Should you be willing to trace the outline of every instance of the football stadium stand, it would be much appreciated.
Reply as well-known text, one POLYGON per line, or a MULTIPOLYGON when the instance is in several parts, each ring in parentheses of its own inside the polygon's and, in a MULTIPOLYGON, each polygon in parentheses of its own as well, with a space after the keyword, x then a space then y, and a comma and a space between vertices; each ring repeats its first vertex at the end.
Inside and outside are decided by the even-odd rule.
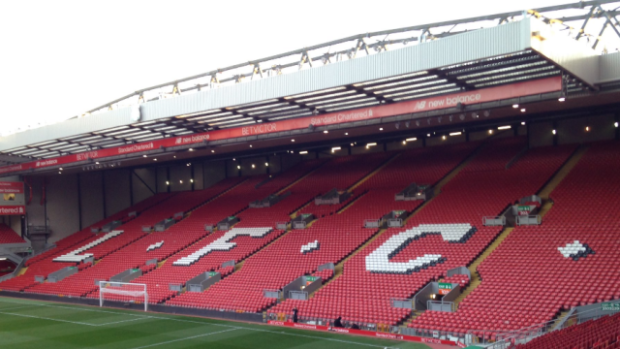
POLYGON ((550 348, 559 349, 571 349, 575 348, 592 349, 613 349, 620 348, 620 314, 616 314, 611 316, 605 316, 593 321, 588 321, 584 323, 553 332, 544 336, 537 338, 526 344, 522 345, 517 345, 516 348, 523 349, 546 349, 550 348))
POLYGON ((0 244, 26 243, 24 239, 23 239, 17 234, 9 227, 4 224, 0 223, 0 244))
MULTIPOLYGON (((451 333, 465 333, 471 330, 485 329, 491 331, 478 334, 490 336, 505 331, 515 330, 536 325, 543 326, 560 312, 576 306, 607 301, 620 298, 620 281, 617 271, 610 267, 618 257, 616 232, 619 226, 617 218, 620 214, 620 207, 613 198, 617 196, 620 190, 617 179, 620 168, 620 143, 593 144, 577 165, 552 193, 553 207, 545 217, 545 223, 540 226, 517 227, 478 269, 483 283, 465 299, 455 313, 427 312, 414 320, 410 326, 425 330, 440 330, 451 333)), ((567 152, 554 154, 561 148, 540 149, 540 156, 528 166, 532 173, 539 173, 543 167, 561 163, 567 152)))
POLYGON ((248 62, 143 89, 64 122, 0 137, 0 296, 115 307, 252 322, 378 337, 424 342, 430 347, 478 345, 495 349, 620 349, 620 111, 620 53, 615 47, 620 1, 596 0, 364 34, 248 62), (592 33, 592 21, 602 25, 592 33))
MULTIPOLYGON (((549 153, 538 154, 542 150, 535 150, 523 157, 510 169, 505 169, 505 165, 525 146, 523 139, 516 138, 496 141, 486 145, 460 173, 442 189, 442 193, 408 221, 404 229, 390 229, 344 265, 344 275, 317 293, 309 302, 298 304, 301 317, 332 319, 342 316, 343 320, 362 325, 378 323, 396 324, 404 318, 382 316, 382 310, 390 309, 390 299, 408 299, 419 289, 430 281, 440 279, 448 269, 469 264, 499 233, 499 227, 481 227, 481 217, 500 214, 508 205, 522 197, 536 192, 572 152, 573 147, 544 150, 549 153), (449 241, 444 237, 432 234, 410 242, 390 261, 404 263, 429 254, 440 254, 445 260, 431 267, 411 272, 390 271, 387 266, 374 269, 369 267, 373 253, 406 229, 413 229, 424 224, 469 224, 474 234, 459 241, 449 241), (343 298, 349 303, 342 302, 343 298)), ((291 312, 292 304, 283 309, 285 302, 276 312, 281 309, 291 312)))

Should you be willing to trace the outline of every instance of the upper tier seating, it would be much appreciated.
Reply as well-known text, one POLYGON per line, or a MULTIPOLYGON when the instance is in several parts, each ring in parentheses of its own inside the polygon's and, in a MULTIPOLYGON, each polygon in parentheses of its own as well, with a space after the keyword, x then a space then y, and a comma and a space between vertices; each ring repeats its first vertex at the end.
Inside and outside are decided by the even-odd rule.
POLYGON ((605 316, 593 321, 588 321, 584 323, 553 332, 543 336, 536 338, 524 345, 517 345, 516 348, 521 349, 572 349, 576 348, 583 349, 615 349, 620 348, 620 312, 612 316, 605 316))
POLYGON ((119 212, 103 220, 76 233, 70 235, 60 240, 55 243, 56 247, 40 254, 34 256, 26 261, 26 267, 28 268, 24 274, 10 279, 4 282, 0 283, 0 289, 15 291, 21 291, 36 284, 35 280, 35 276, 41 276, 46 277, 51 273, 59 270, 65 267, 75 265, 75 263, 61 263, 52 261, 57 257, 68 252, 72 249, 76 248, 78 244, 85 243, 96 240, 98 237, 91 232, 91 227, 100 227, 110 222, 119 220, 126 222, 134 218, 127 215, 131 212, 135 212, 140 213, 157 204, 172 197, 174 194, 163 193, 152 196, 133 206, 119 212))
POLYGON ((0 244, 6 244, 25 243, 25 240, 21 238, 18 234, 9 227, 6 225, 2 223, 0 223, 0 244))
MULTIPOLYGON (((423 329, 457 333, 465 333, 468 329, 498 331, 514 330, 543 323, 552 320, 562 309, 620 298, 620 274, 617 269, 617 262, 620 257, 618 232, 620 228, 620 203, 617 199, 620 194, 620 142, 606 142, 592 145, 574 168, 550 195, 554 204, 546 216, 541 226, 517 227, 487 259, 477 268, 483 281, 461 304, 457 313, 442 313, 428 312, 415 320, 413 326, 423 329), (576 240, 584 247, 583 251, 566 256, 560 249, 575 244, 576 240)), ((540 153, 540 157, 532 165, 552 162, 551 151, 559 148, 544 148, 531 151, 540 153)), ((537 165, 531 167, 532 172, 538 172, 537 165)))

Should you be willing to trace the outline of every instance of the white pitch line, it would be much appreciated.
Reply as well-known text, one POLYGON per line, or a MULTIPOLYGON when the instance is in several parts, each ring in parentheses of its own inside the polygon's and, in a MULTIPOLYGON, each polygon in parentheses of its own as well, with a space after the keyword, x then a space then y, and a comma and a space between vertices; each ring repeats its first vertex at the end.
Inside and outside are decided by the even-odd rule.
POLYGON ((57 308, 73 310, 80 311, 88 311, 92 312, 105 313, 119 315, 124 315, 143 318, 149 318, 150 316, 129 313, 117 312, 85 308, 81 305, 77 303, 75 307, 70 306, 66 306, 50 304, 37 303, 31 304, 33 303, 13 302, 7 302, 0 299, 0 303, 15 304, 21 304, 33 306, 37 306, 57 308))
MULTIPOLYGON (((142 319, 148 318, 181 322, 215 326, 236 329, 241 329, 258 332, 263 332, 276 334, 314 339, 324 340, 370 347, 385 348, 385 346, 370 344, 324 337, 298 334, 252 328, 226 325, 215 323, 204 322, 180 319, 156 316, 147 316, 135 314, 119 312, 108 311, 95 309, 79 308, 67 306, 47 304, 36 303, 36 305, 59 308, 64 308, 72 310, 79 310, 104 313, 107 313, 119 315, 121 314, 130 316, 139 317, 142 319)), ((32 303, 14 302, 5 302, 3 303, 22 304, 30 304, 32 303)), ((98 326, 97 324, 92 326, 98 326)))
POLYGON ((96 327, 97 325, 86 323, 80 322, 76 322, 65 320, 56 319, 41 317, 29 315, 12 313, 2 312, 0 312, 0 314, 11 315, 20 317, 33 318, 37 319, 54 321, 81 325, 90 326, 96 327))
POLYGON ((241 327, 235 327, 227 325, 220 324, 195 321, 180 319, 161 317, 151 316, 151 318, 156 319, 175 321, 182 322, 198 324, 203 324, 215 326, 232 328, 241 329, 258 332, 262 332, 275 334, 314 339, 331 341, 364 346, 382 348, 387 348, 381 345, 376 345, 351 341, 323 337, 317 336, 305 335, 293 333, 280 332, 271 330, 266 330, 253 328, 241 327))
POLYGON ((188 337, 157 343, 149 345, 132 348, 133 349, 140 349, 153 347, 172 343, 188 340, 204 337, 210 336, 223 333, 234 331, 238 330, 234 328, 231 329, 214 332, 188 337))
POLYGON ((101 324, 97 324, 96 326, 104 326, 118 324, 123 323, 136 321, 141 320, 149 319, 149 317, 141 317, 143 318, 138 318, 113 322, 101 324))
POLYGON ((0 311, 11 311, 15 310, 28 308, 32 308, 32 306, 20 306, 18 307, 4 307, 0 308, 0 311))

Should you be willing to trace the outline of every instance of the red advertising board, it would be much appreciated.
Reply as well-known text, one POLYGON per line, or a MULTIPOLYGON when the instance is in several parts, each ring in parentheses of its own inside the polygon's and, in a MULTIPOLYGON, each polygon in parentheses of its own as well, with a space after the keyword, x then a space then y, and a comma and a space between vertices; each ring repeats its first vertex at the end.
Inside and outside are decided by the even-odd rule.
POLYGON ((391 333, 379 332, 341 328, 336 328, 327 326, 313 325, 283 321, 268 321, 268 325, 277 326, 290 327, 300 329, 324 331, 357 335, 386 339, 399 340, 415 342, 441 344, 452 345, 456 345, 455 341, 443 340, 433 338, 395 334, 391 333))
POLYGON ((21 215, 25 213, 25 207, 24 182, 16 182, 0 181, 0 215, 21 215))
POLYGON ((0 215, 20 215, 25 214, 25 206, 0 206, 0 215))
POLYGON ((331 125, 414 113, 438 110, 456 107, 458 103, 469 105, 559 91, 561 90, 561 76, 542 79, 495 87, 403 102, 353 110, 272 122, 243 127, 239 127, 153 141, 92 151, 14 165, 0 167, 0 174, 4 174, 21 171, 69 164, 92 159, 99 159, 121 155, 143 152, 156 149, 199 143, 205 141, 223 140, 302 129, 306 129, 309 125, 320 126, 331 125))
POLYGON ((0 182, 0 194, 10 193, 17 194, 23 194, 24 192, 24 186, 23 182, 0 182))

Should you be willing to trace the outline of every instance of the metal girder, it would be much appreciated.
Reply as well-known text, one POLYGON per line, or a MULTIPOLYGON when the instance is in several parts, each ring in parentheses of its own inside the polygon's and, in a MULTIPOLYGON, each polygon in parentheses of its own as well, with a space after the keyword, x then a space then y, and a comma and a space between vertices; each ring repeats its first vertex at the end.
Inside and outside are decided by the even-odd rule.
MULTIPOLYGON (((443 38, 472 30, 471 28, 457 29, 465 25, 476 25, 476 28, 500 25, 523 16, 524 11, 512 11, 502 13, 406 27, 351 36, 316 45, 230 66, 142 89, 102 105, 89 111, 91 113, 110 108, 119 103, 136 97, 137 101, 144 100, 144 94, 170 86, 174 94, 180 93, 179 84, 207 77, 211 81, 206 84, 197 83, 185 88, 186 91, 207 87, 214 88, 224 83, 237 83, 245 77, 255 78, 281 74, 283 70, 295 67, 300 69, 307 64, 310 68, 331 63, 331 58, 342 59, 355 59, 361 50, 368 56, 374 51, 376 55, 387 50, 390 45, 405 44, 443 38), (240 73, 239 69, 247 69, 247 73, 240 73), (337 51, 331 51, 335 46, 337 51)), ((620 4, 620 0, 599 0, 595 1, 584 1, 532 9, 529 13, 548 22, 564 24, 568 30, 580 28, 575 39, 596 37, 585 32, 587 24, 594 18, 605 18, 615 31, 618 32, 613 21, 617 22, 618 8, 600 11, 605 5, 620 4), (585 10, 585 14, 562 16, 561 11, 585 10), (575 28, 565 22, 585 21, 575 28), (553 15, 554 19, 545 15, 553 15)))
POLYGON ((15 164, 30 161, 30 159, 25 158, 17 156, 8 155, 2 154, 0 154, 0 161, 10 164, 15 164))

